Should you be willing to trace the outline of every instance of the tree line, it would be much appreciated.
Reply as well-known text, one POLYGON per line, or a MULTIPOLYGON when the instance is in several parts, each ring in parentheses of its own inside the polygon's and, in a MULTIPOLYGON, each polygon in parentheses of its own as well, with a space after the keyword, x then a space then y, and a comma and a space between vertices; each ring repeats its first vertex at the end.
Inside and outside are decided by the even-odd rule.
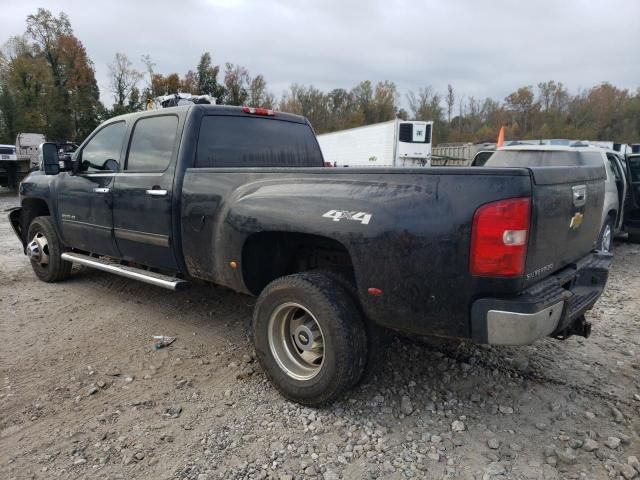
POLYGON ((109 66, 109 89, 114 102, 105 106, 101 101, 93 64, 80 40, 74 35, 69 17, 63 13, 56 16, 46 9, 38 9, 37 13, 27 16, 25 34, 8 39, 0 51, 0 142, 13 143, 18 132, 42 132, 50 139, 82 140, 102 121, 113 116, 146 109, 159 96, 180 92, 214 96, 220 104, 258 106, 299 114, 308 118, 318 134, 395 119, 434 120, 434 143, 495 141, 500 127, 505 126, 507 139, 563 138, 620 141, 629 143, 640 141, 640 88, 630 91, 605 82, 572 94, 562 83, 551 80, 520 87, 502 99, 469 97, 449 84, 446 92, 438 92, 429 85, 402 95, 393 81, 363 81, 349 89, 341 88, 324 91, 313 86, 294 83, 278 97, 269 89, 263 74, 253 75, 243 66, 229 62, 218 65, 209 52, 204 52, 195 66, 184 74, 160 72, 150 55, 141 56, 138 68, 125 53, 117 52, 109 66))

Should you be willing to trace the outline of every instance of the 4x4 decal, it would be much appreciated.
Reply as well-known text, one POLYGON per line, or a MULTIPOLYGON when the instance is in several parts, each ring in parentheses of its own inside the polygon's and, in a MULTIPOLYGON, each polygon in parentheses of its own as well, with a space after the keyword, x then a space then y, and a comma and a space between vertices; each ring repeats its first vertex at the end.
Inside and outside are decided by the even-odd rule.
POLYGON ((333 221, 338 222, 341 220, 347 220, 358 221, 364 225, 368 225, 373 215, 365 212, 345 211, 334 210, 330 210, 322 215, 325 218, 331 218, 333 221))

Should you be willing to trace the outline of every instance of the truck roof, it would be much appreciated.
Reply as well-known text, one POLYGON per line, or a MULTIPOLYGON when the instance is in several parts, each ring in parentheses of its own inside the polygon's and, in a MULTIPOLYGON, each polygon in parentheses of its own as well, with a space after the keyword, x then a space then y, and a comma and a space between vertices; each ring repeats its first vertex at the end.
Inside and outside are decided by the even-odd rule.
POLYGON ((515 151, 548 151, 571 152, 601 152, 606 151, 615 153, 619 153, 619 152, 603 147, 591 145, 578 145, 574 146, 564 145, 541 145, 519 144, 499 148, 498 150, 515 151))
MULTIPOLYGON (((243 110, 244 107, 237 106, 221 105, 196 104, 189 105, 170 107, 160 110, 149 110, 121 115, 110 119, 109 122, 116 121, 120 119, 132 119, 140 117, 152 116, 160 114, 167 114, 172 112, 187 111, 191 109, 202 110, 208 113, 219 115, 239 115, 237 114, 248 115, 243 110)), ((305 117, 298 115, 284 112, 274 111, 275 115, 272 117, 265 117, 297 123, 308 123, 305 117)))

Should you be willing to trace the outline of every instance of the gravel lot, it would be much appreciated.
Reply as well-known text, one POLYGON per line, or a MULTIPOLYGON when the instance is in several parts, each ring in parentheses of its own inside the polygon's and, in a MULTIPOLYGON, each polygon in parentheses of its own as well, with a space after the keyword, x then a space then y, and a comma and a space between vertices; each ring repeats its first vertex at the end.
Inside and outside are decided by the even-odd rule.
MULTIPOLYGON (((193 479, 301 479, 430 478, 473 479, 640 478, 640 405, 640 246, 619 242, 607 292, 588 316, 595 323, 591 339, 545 340, 526 348, 494 348, 463 343, 394 341, 380 375, 331 406, 320 409, 303 408, 281 398, 265 379, 244 336, 243 324, 251 314, 254 298, 202 284, 179 294, 80 267, 68 282, 52 285, 37 282, 3 212, 0 223, 0 478, 193 479), (176 335, 177 341, 166 349, 154 350, 151 335, 176 335)), ((0 196, 0 211, 17 204, 17 197, 4 191, 0 196)))

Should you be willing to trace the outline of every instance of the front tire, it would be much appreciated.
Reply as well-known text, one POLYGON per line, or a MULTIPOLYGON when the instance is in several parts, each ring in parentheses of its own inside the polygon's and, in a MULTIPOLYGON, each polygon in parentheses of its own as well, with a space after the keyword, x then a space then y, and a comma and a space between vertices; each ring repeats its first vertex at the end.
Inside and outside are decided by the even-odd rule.
POLYGON ((367 354, 367 336, 361 316, 354 302, 342 286, 321 273, 309 272, 280 278, 269 284, 261 293, 255 307, 252 327, 254 344, 257 358, 269 379, 287 399, 309 406, 319 406, 333 401, 354 385, 362 374, 367 354))
POLYGON ((51 283, 60 281, 69 277, 71 273, 72 263, 61 259, 62 249, 62 244, 52 224, 50 217, 46 216, 41 216, 34 219, 29 226, 27 237, 29 243, 27 245, 27 254, 31 262, 32 267, 37 277, 44 282, 51 283))
POLYGON ((607 252, 613 252, 614 223, 612 217, 607 217, 599 235, 598 240, 598 249, 607 252))

